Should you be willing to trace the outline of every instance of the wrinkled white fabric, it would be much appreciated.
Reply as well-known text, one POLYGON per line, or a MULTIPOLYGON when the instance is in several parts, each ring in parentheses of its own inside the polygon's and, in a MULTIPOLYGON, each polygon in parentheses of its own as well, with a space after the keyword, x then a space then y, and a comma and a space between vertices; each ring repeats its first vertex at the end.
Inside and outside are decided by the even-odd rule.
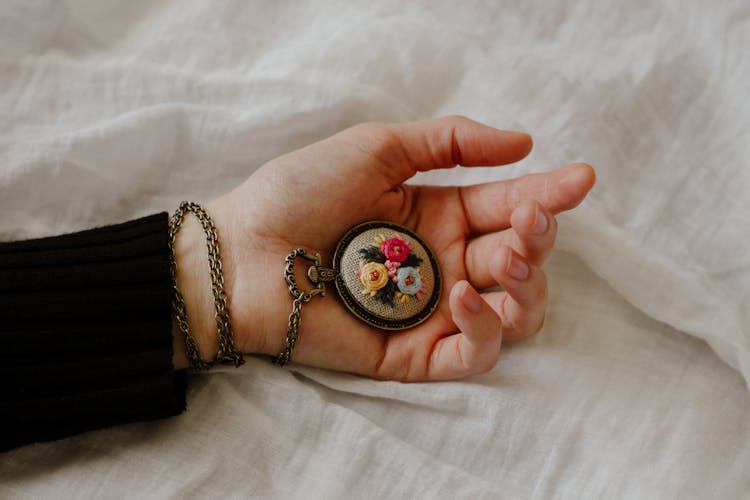
POLYGON ((237 185, 267 160, 363 120, 402 121, 458 113, 501 127, 533 132, 536 150, 520 165, 495 169, 458 169, 418 175, 417 182, 465 184, 510 177, 583 159, 597 167, 598 184, 582 207, 560 217, 559 247, 547 266, 551 291, 547 323, 538 337, 507 346, 492 372, 457 382, 409 385, 379 382, 297 366, 282 371, 257 358, 241 368, 191 376, 187 413, 158 423, 132 424, 0 454, 0 498, 238 498, 742 498, 750 494, 750 311, 750 104, 746 96, 750 77, 750 7, 746 1, 704 2, 415 2, 131 1, 127 2, 10 0, 0 5, 0 240, 62 233, 174 208, 181 199, 208 200, 237 185))

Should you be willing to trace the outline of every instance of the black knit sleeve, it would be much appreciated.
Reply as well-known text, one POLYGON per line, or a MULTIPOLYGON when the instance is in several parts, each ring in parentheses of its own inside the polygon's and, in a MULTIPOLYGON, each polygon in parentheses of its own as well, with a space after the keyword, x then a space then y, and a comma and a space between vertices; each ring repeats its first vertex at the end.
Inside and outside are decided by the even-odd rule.
POLYGON ((185 373, 172 367, 171 301, 167 215, 163 213, 121 224, 55 237, 0 244, 0 451, 33 442, 56 439, 84 431, 127 422, 154 419, 178 414, 185 409, 185 373))

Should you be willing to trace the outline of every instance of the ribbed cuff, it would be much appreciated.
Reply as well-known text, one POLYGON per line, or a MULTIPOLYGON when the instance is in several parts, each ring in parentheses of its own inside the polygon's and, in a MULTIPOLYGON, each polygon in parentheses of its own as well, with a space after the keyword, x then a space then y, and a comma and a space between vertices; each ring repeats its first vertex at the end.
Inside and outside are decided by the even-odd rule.
POLYGON ((55 237, 0 244, 0 400, 3 408, 0 412, 0 450, 42 440, 56 439, 76 433, 121 423, 159 418, 178 414, 185 409, 185 372, 176 372, 172 365, 171 292, 169 272, 168 217, 163 213, 121 224, 55 237))

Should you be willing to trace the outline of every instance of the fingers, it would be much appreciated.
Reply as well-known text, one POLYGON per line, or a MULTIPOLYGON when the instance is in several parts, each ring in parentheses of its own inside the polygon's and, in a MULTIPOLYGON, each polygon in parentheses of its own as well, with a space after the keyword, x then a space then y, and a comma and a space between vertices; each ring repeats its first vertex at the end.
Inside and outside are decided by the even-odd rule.
POLYGON ((508 341, 527 337, 538 332, 543 325, 547 300, 547 285, 545 273, 538 267, 528 264, 521 255, 514 251, 509 247, 503 247, 500 253, 500 259, 504 264, 495 270, 495 279, 503 288, 505 292, 492 292, 483 295, 484 299, 501 319, 504 326, 504 336, 508 341))
POLYGON ((436 343, 430 358, 427 374, 428 379, 436 380, 453 379, 487 371, 494 366, 499 356, 502 342, 502 322, 496 313, 468 282, 460 281, 453 286, 449 300, 453 321, 461 332, 444 338, 436 343))
POLYGON ((468 281, 474 286, 479 289, 485 288, 496 285, 493 268, 504 266, 506 261, 503 256, 499 254, 503 246, 510 246, 530 263, 536 266, 541 266, 553 248, 557 231, 557 223, 555 217, 543 206, 535 201, 529 200, 524 202, 514 210, 511 216, 511 228, 507 230, 484 235, 469 241, 465 253, 465 265, 468 281))
POLYGON ((369 123, 355 126, 339 135, 344 141, 355 145, 360 152, 364 152, 379 161, 373 162, 389 180, 392 186, 401 184, 419 171, 441 168, 449 168, 459 164, 465 166, 498 165, 516 162, 525 157, 532 149, 532 140, 528 134, 500 130, 460 116, 453 116, 424 121, 400 124, 387 124, 369 123))
POLYGON ((515 179, 462 187, 460 191, 470 234, 482 234, 507 228, 511 222, 511 213, 523 202, 530 199, 536 200, 549 209, 553 214, 573 208, 583 200, 595 183, 595 172, 590 165, 583 163, 576 163, 549 172, 528 175, 515 179))

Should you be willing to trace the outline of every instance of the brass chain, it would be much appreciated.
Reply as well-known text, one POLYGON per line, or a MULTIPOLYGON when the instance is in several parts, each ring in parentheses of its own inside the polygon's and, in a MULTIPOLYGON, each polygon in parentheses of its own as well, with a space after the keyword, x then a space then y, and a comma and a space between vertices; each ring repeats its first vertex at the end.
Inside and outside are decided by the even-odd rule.
POLYGON ((275 364, 282 366, 290 361, 292 352, 299 337, 299 330, 301 323, 301 311, 302 305, 308 303, 316 295, 325 296, 325 281, 333 281, 335 274, 333 270, 321 267, 321 258, 319 254, 312 254, 299 247, 286 256, 284 275, 290 294, 294 297, 292 311, 289 316, 284 349, 274 360, 275 364), (308 270, 308 278, 317 286, 310 291, 301 291, 297 285, 294 274, 295 260, 298 256, 314 263, 308 270))
POLYGON ((206 370, 218 362, 224 364, 233 364, 238 367, 244 363, 243 354, 235 349, 233 341, 233 334, 229 317, 228 302, 222 268, 217 231, 213 221, 204 209, 196 203, 183 201, 170 219, 169 226, 170 267, 173 288, 173 308, 180 329, 185 338, 187 355, 193 367, 199 370, 206 370), (199 220, 206 235, 206 240, 212 292, 214 297, 215 317, 218 333, 218 353, 215 361, 207 362, 202 359, 193 338, 190 334, 185 303, 176 283, 176 262, 174 248, 177 234, 184 217, 185 212, 192 212, 199 220))

